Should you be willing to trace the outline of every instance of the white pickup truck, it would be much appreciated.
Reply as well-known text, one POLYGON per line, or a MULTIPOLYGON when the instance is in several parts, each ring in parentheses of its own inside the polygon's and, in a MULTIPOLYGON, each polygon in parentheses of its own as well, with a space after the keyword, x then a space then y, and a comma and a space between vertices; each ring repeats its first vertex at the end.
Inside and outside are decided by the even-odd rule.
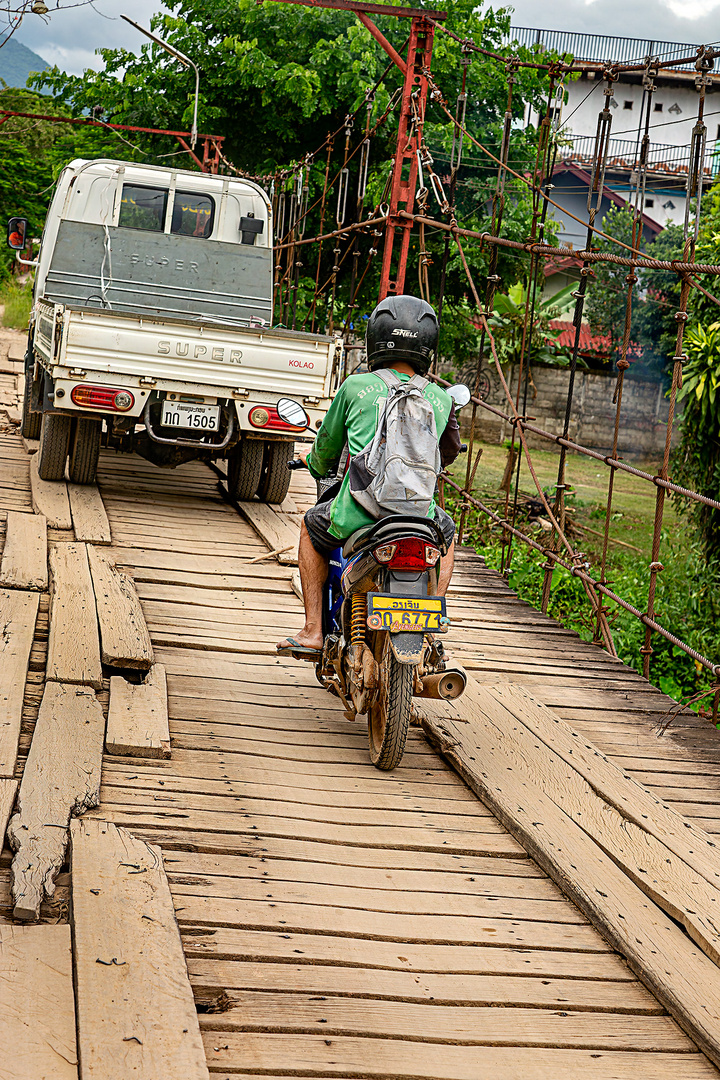
MULTIPOLYGON (((74 483, 93 482, 101 445, 139 454, 158 465, 173 467, 187 460, 228 459, 228 483, 234 498, 280 502, 286 496, 295 436, 319 427, 339 381, 343 356, 342 339, 273 327, 273 239, 271 205, 263 189, 247 180, 133 163, 75 160, 63 170, 49 209, 39 254, 28 344, 22 428, 25 437, 40 439, 38 466, 42 479, 61 479, 66 473, 74 483)), ((26 226, 22 219, 12 219, 7 242, 18 248, 26 226)))

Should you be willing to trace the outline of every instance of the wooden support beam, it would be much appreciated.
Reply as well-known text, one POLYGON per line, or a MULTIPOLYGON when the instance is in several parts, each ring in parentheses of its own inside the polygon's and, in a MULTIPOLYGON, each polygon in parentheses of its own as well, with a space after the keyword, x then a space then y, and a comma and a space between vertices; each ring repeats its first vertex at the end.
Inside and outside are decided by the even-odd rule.
POLYGON ((45 591, 48 586, 47 551, 47 519, 39 514, 8 511, 6 540, 0 565, 0 586, 6 588, 30 589, 45 591))
POLYGON ((0 777, 10 777, 14 775, 22 715, 24 692, 30 654, 33 642, 40 597, 38 592, 29 593, 17 590, 0 590, 0 777))
POLYGON ((38 471, 38 453, 31 457, 29 472, 30 476, 32 504, 36 512, 45 516, 50 527, 69 531, 72 527, 72 518, 66 481, 44 481, 39 478, 38 471))
POLYGON ((102 672, 95 595, 91 578, 86 544, 60 543, 50 547, 51 599, 47 670, 47 679, 60 682, 85 684, 100 690, 102 684, 102 672))
POLYGON ((72 916, 81 1080, 101 1080, 132 1076, 134 1080, 208 1080, 208 1072, 191 988, 161 850, 140 840, 124 829, 96 818, 72 822, 72 916))
POLYGON ((70 928, 67 924, 33 926, 0 925, 0 1044, 2 1048, 1 1075, 9 1080, 78 1080, 75 1028, 75 1011, 72 975, 70 928))
MULTIPOLYGON (((583 826, 570 813, 569 794, 579 775, 557 754, 547 755, 538 740, 489 692, 471 681, 465 695, 454 703, 423 700, 419 705, 423 726, 430 739, 502 823, 585 914, 690 1037, 715 1065, 720 1065, 720 970, 647 894, 658 891, 658 853, 648 840, 645 851, 652 858, 651 885, 641 889, 627 870, 628 852, 614 848, 611 856, 595 838, 597 823, 603 814, 610 820, 614 811, 587 783, 583 789, 583 826)), ((677 862, 667 870, 664 891, 671 872, 677 869, 677 862)))
POLYGON ((15 919, 37 920, 43 898, 53 896, 55 878, 65 858, 70 818, 98 805, 105 721, 101 708, 93 692, 85 687, 49 682, 46 686, 20 788, 17 811, 10 821, 7 835, 15 854, 12 865, 12 888, 15 919))
POLYGON ((149 758, 170 758, 170 746, 166 678, 164 665, 154 664, 143 683, 137 684, 130 683, 120 676, 113 676, 110 680, 110 698, 106 738, 106 749, 109 754, 149 758))
POLYGON ((67 487, 75 536, 76 540, 102 544, 111 544, 111 531, 105 507, 97 485, 83 485, 68 483, 67 487))
POLYGON ((103 663, 113 667, 149 670, 154 660, 152 645, 142 609, 132 578, 118 568, 106 552, 90 545, 88 552, 100 628, 103 663))

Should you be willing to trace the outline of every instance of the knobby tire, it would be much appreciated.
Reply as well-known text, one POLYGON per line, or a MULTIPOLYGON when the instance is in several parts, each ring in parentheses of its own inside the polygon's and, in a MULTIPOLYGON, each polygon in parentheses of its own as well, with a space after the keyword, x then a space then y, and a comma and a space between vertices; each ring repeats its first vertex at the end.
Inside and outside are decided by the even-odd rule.
POLYGON ((387 700, 371 708, 368 714, 368 729, 371 760, 375 767, 383 771, 390 771, 400 763, 405 749, 410 719, 414 678, 414 666, 401 664, 389 649, 387 657, 388 670, 387 681, 387 700))

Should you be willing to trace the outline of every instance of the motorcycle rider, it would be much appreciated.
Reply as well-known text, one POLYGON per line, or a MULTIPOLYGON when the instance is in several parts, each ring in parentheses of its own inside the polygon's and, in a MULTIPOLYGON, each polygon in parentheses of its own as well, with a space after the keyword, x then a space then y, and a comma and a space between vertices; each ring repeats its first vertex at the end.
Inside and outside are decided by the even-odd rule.
MULTIPOLYGON (((334 475, 346 444, 351 456, 359 453, 371 440, 377 428, 380 412, 379 402, 387 396, 387 385, 372 373, 381 368, 391 368, 404 383, 415 374, 426 375, 436 355, 439 336, 438 320, 432 307, 421 299, 408 295, 388 296, 379 303, 369 318, 366 335, 367 373, 350 375, 342 384, 319 430, 312 448, 298 453, 316 479, 334 475)), ((322 648, 322 589, 328 574, 330 554, 358 529, 375 521, 350 494, 347 471, 342 481, 332 487, 305 515, 301 530, 298 559, 305 611, 305 624, 299 633, 278 643, 278 650, 291 650, 294 655, 316 660, 322 648)), ((451 396, 442 388, 430 381, 422 394, 433 406, 443 468, 454 461, 461 447, 459 428, 451 396)), ((454 523, 446 511, 432 503, 429 513, 440 525, 449 551, 441 560, 437 594, 445 595, 454 565, 454 523)))

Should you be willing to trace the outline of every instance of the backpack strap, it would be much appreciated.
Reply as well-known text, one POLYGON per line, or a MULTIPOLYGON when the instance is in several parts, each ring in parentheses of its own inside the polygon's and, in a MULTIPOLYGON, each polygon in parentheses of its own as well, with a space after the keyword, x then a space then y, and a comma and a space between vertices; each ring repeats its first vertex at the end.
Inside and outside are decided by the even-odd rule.
POLYGON ((429 380, 416 373, 409 381, 408 385, 416 386, 422 394, 429 384, 429 380))
POLYGON ((374 370, 373 374, 376 375, 384 382, 388 389, 396 388, 401 385, 401 381, 395 372, 387 368, 383 368, 374 370))

